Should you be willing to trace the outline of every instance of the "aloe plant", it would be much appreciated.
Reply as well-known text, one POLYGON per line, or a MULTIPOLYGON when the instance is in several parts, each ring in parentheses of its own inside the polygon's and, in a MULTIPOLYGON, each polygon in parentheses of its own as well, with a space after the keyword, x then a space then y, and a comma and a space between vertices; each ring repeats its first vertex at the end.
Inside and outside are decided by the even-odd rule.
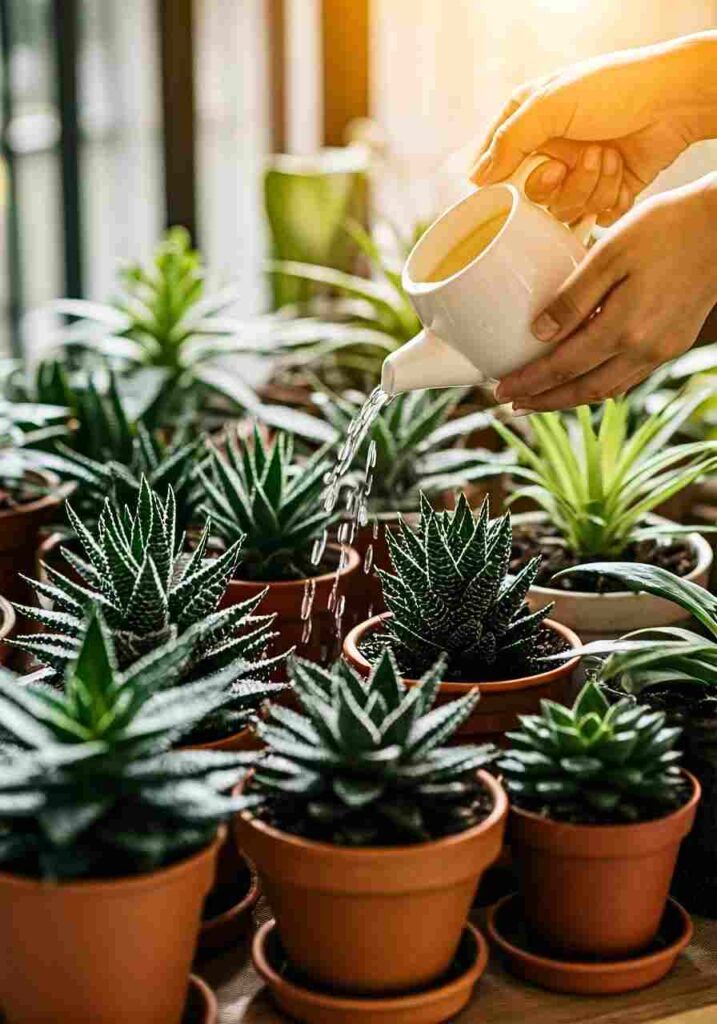
POLYGON ((491 765, 497 752, 491 744, 444 747, 470 714, 480 696, 476 688, 450 704, 434 707, 445 664, 440 659, 415 686, 409 689, 402 681, 393 658, 385 651, 366 681, 344 662, 337 662, 330 671, 298 658, 292 665, 293 686, 303 714, 278 706, 272 706, 269 719, 256 727, 267 748, 256 765, 250 791, 261 799, 259 814, 286 831, 343 846, 392 845, 427 841, 466 830, 481 821, 491 809, 489 799, 476 776, 476 770, 491 765))
POLYGON ((524 600, 538 570, 539 558, 533 559, 515 576, 509 573, 512 534, 509 514, 491 523, 487 498, 476 519, 462 494, 454 511, 435 512, 423 495, 419 527, 414 531, 401 520, 398 530, 386 534, 394 573, 378 570, 387 607, 391 614, 380 631, 366 640, 366 651, 374 657, 387 644, 408 676, 420 674, 444 651, 448 656, 448 678, 512 678, 540 671, 540 656, 544 653, 543 622, 552 605, 531 613, 524 600))
POLYGON ((240 542, 243 546, 242 575, 246 579, 273 581, 300 579, 317 575, 321 570, 312 561, 313 547, 321 539, 333 520, 333 514, 325 510, 321 501, 325 477, 332 464, 323 449, 302 463, 294 460, 294 444, 292 435, 279 433, 267 444, 255 426, 252 440, 244 439, 236 432, 229 436, 224 452, 210 445, 207 470, 201 474, 206 495, 205 513, 211 517, 215 531, 228 548, 240 542))
POLYGON ((559 821, 602 824, 650 820, 685 802, 686 786, 679 768, 681 754, 675 748, 681 729, 667 726, 665 715, 626 699, 610 705, 593 681, 585 685, 571 709, 547 700, 541 701, 541 714, 521 716, 521 729, 506 735, 511 747, 497 762, 512 800, 516 805, 559 821))
MULTIPOLYGON (((682 392, 658 411, 647 417, 634 429, 630 429, 630 402, 625 398, 606 401, 597 427, 588 406, 579 407, 576 420, 571 414, 541 413, 529 416, 529 426, 535 440, 532 447, 498 419, 493 426, 516 456, 508 471, 505 464, 493 465, 493 473, 509 473, 523 485, 509 500, 528 497, 542 509, 572 553, 582 557, 618 557, 634 542, 691 530, 674 524, 646 525, 647 514, 691 484, 717 470, 717 442, 669 443, 704 398, 704 392, 682 392)), ((486 473, 491 471, 491 463, 486 462, 486 473)))
POLYGON ((178 639, 174 638, 123 673, 117 670, 112 638, 97 610, 80 629, 76 656, 68 663, 61 692, 24 683, 6 670, 0 670, 0 728, 4 734, 0 750, 0 862, 4 869, 53 881, 120 876, 151 871, 192 853, 212 841, 221 822, 255 802, 251 797, 227 795, 246 772, 247 755, 185 750, 172 752, 167 749, 217 707, 224 699, 224 682, 210 678, 186 687, 156 691, 157 679, 170 680, 176 671, 178 639))

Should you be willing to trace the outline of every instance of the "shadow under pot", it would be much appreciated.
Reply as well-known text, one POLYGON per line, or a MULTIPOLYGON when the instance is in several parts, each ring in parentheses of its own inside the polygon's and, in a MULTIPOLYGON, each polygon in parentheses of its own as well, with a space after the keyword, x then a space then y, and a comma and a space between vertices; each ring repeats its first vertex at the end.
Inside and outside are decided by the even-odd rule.
POLYGON ((354 994, 400 993, 429 984, 444 973, 454 959, 480 876, 500 854, 508 805, 507 797, 499 782, 487 772, 479 771, 479 779, 492 798, 493 808, 484 820, 468 830, 430 842, 390 847, 347 847, 318 842, 279 830, 246 811, 234 818, 238 845, 257 867, 262 888, 273 911, 284 948, 292 965, 318 984, 354 994))
POLYGON ((55 517, 58 508, 70 492, 71 486, 61 485, 54 475, 40 471, 32 470, 27 475, 30 480, 48 490, 43 496, 0 511, 0 594, 13 602, 28 604, 33 600, 32 591, 19 575, 33 576, 35 569, 35 557, 41 529, 55 517))
MULTIPOLYGON (((677 604, 650 594, 619 591, 600 593, 533 585, 526 599, 532 610, 543 607, 550 602, 554 602, 552 613, 556 619, 577 632, 585 643, 600 639, 613 639, 638 629, 679 625, 689 621, 690 616, 677 604)), ((703 586, 707 586, 713 558, 712 548, 701 534, 695 532, 679 536, 679 540, 690 549, 694 562, 694 568, 682 578, 703 586)), ((523 513, 512 517, 514 548, 517 536, 532 524, 543 525, 549 521, 544 513, 523 513)), ((664 520, 652 515, 647 521, 652 525, 664 520)), ((598 559, 583 558, 583 563, 598 559)))
POLYGON ((0 988, 3 1010, 9 1022, 48 1022, 60 1019, 77 1024, 113 1024, 119 1020, 140 1024, 180 1024, 188 990, 189 977, 203 902, 214 877, 214 861, 224 833, 222 829, 213 843, 171 866, 143 875, 106 880, 51 883, 0 872, 0 988))
POLYGON ((696 778, 685 772, 692 791, 682 807, 662 817, 637 823, 606 825, 565 823, 511 805, 509 839, 519 882, 524 918, 528 929, 560 957, 614 959, 632 956, 648 947, 656 935, 664 912, 680 845, 692 826, 701 790, 696 778))
MULTIPOLYGON (((348 601, 349 591, 361 569, 359 554, 351 547, 343 548, 345 565, 340 568, 341 548, 334 544, 326 546, 325 561, 331 570, 311 578, 287 581, 252 581, 235 578, 230 581, 220 604, 222 608, 242 602, 268 588, 256 614, 278 614, 273 629, 279 633, 274 645, 277 652, 294 646, 296 655, 324 664, 334 659, 340 649, 340 627, 341 611, 348 601)), ((283 666, 281 673, 283 678, 287 669, 283 666)))
MULTIPOLYGON (((461 697, 477 686, 480 692, 480 700, 469 717, 455 734, 454 741, 461 743, 491 741, 500 743, 504 733, 519 726, 518 715, 539 713, 541 699, 548 699, 565 704, 572 696, 572 682, 579 665, 579 657, 556 663, 550 670, 519 678, 486 682, 481 680, 456 682, 448 681, 440 683, 437 704, 443 704, 461 697)), ((360 649, 362 643, 372 631, 380 629, 383 622, 390 618, 390 612, 368 620, 353 629, 344 639, 343 657, 366 678, 369 674, 372 666, 360 649)), ((570 647, 580 646, 580 638, 567 627, 550 619, 545 619, 544 626, 555 633, 570 647)), ((416 679, 404 679, 408 686, 418 685, 416 679)))

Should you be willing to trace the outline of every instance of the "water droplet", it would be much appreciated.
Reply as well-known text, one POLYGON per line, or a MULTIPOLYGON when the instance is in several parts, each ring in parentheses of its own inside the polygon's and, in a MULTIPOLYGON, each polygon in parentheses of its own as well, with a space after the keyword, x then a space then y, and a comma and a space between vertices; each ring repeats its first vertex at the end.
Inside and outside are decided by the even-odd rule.
POLYGON ((338 600, 336 607, 335 618, 338 624, 342 618, 345 610, 346 600, 346 595, 341 595, 338 600))
POLYGON ((316 567, 318 567, 323 558, 328 538, 328 531, 324 530, 321 536, 314 541, 311 554, 311 564, 316 567))
POLYGON ((370 574, 372 569, 374 552, 373 544, 369 544, 366 550, 363 563, 363 570, 365 574, 370 574))
POLYGON ((301 644, 307 644, 311 637, 313 626, 313 619, 309 618, 305 621, 302 631, 301 640, 301 644))
POLYGON ((340 525, 337 532, 337 537, 339 545, 346 545, 351 543, 352 524, 350 520, 345 520, 340 525))
POLYGON ((372 526, 372 535, 374 540, 378 539, 379 535, 379 523, 378 519, 374 519, 372 526))
POLYGON ((377 450, 376 441, 372 439, 369 444, 368 449, 366 463, 366 472, 368 476, 369 471, 375 467, 377 459, 377 450))
POLYGON ((300 614, 302 621, 307 621, 311 616, 316 589, 316 580, 313 578, 307 580, 305 584, 304 589, 300 614))

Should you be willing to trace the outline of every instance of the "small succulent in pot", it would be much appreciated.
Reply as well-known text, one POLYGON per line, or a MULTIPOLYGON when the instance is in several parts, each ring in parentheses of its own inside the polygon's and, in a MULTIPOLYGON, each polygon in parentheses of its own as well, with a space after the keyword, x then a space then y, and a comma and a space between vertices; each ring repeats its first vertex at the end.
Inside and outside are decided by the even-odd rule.
POLYGON ((439 659, 414 688, 404 685, 392 656, 385 651, 367 680, 342 662, 327 670, 298 659, 293 664, 293 682, 303 714, 277 705, 259 728, 266 747, 245 790, 260 797, 260 806, 236 819, 239 843, 258 868, 290 961, 315 980, 352 992, 395 992, 429 983, 444 971, 454 955, 480 875, 498 856, 507 804, 501 786, 487 770, 497 753, 490 744, 445 747, 479 700, 475 689, 452 703, 435 706, 444 666, 439 659), (401 957, 394 955, 403 935, 401 957))
POLYGON ((258 761, 250 789, 264 801, 259 815, 281 829, 316 840, 351 846, 400 845, 440 838, 473 827, 489 813, 491 802, 475 773, 491 764, 497 751, 489 744, 448 748, 443 745, 471 713, 480 696, 476 689, 441 709, 432 710, 446 662, 440 658, 412 690, 403 686, 393 656, 385 650, 367 682, 342 660, 330 670, 296 658, 292 665, 294 692, 301 705, 303 717, 284 707, 272 706, 268 719, 256 727, 269 752, 258 761))
POLYGON ((387 538, 394 572, 379 571, 384 597, 391 616, 385 620, 380 631, 370 635, 362 644, 370 661, 385 644, 393 651, 403 672, 410 677, 422 674, 441 652, 447 652, 447 679, 462 680, 510 679, 546 670, 540 658, 567 646, 543 625, 552 605, 531 612, 524 600, 538 572, 539 559, 533 559, 515 576, 509 572, 512 533, 509 514, 491 522, 487 499, 476 518, 462 494, 454 511, 435 511, 422 496, 421 519, 415 532, 404 523, 387 538))
POLYGON ((630 956, 647 948, 655 936, 663 913, 680 845, 692 826, 700 793, 699 783, 679 768, 680 754, 675 747, 681 730, 668 726, 664 714, 627 700, 610 705, 593 681, 587 682, 571 709, 545 700, 541 714, 521 717, 521 729, 506 736, 511 745, 498 764, 512 799, 511 846, 516 863, 527 926, 561 955, 609 959, 630 956))
POLYGON ((60 989, 66 1018, 78 1022, 120 1019, 126 1007, 140 1024, 180 1019, 204 896, 212 883, 221 823, 252 802, 250 796, 228 795, 247 771, 247 755, 168 749, 178 733, 188 731, 223 699, 223 682, 211 678, 186 688, 154 692, 156 676, 175 674, 179 641, 172 640, 123 674, 116 667, 111 636, 98 612, 83 625, 77 658, 68 665, 62 692, 29 687, 4 670, 0 675, 0 726, 4 734, 0 754, 0 922, 7 947, 0 970, 4 1010, 10 1020, 48 1020, 55 1014, 60 989), (88 956, 88 951, 110 948, 113 956, 88 956))
POLYGON ((50 565, 45 566, 49 581, 30 581, 38 596, 51 604, 50 608, 23 606, 21 612, 50 630, 15 637, 14 643, 47 667, 41 678, 57 681, 77 654, 87 609, 100 608, 114 637, 119 665, 124 669, 169 638, 191 632, 192 649, 182 676, 186 682, 222 670, 235 701, 205 722, 195 740, 224 737, 242 729, 263 699, 282 688, 268 679, 286 655, 268 656, 267 651, 276 634, 272 631, 273 615, 255 615, 264 592, 229 608, 217 610, 241 553, 241 540, 216 559, 205 558, 210 529, 207 523, 193 551, 184 551, 177 529, 172 487, 164 500, 151 490, 145 478, 133 509, 107 502, 94 531, 83 524, 68 504, 68 516, 85 555, 81 557, 66 547, 62 554, 82 582, 78 583, 50 565))
POLYGON ((331 461, 323 449, 303 463, 294 460, 294 442, 291 434, 278 433, 269 444, 264 441, 257 427, 250 441, 235 433, 228 438, 225 453, 210 445, 208 464, 202 476, 206 494, 205 512, 211 516, 215 531, 228 548, 243 537, 243 555, 239 571, 242 579, 264 581, 298 580, 317 575, 323 569, 312 561, 312 550, 332 521, 332 514, 325 510, 321 501, 325 476, 331 467, 331 461))
POLYGON ((545 700, 540 715, 523 716, 520 731, 506 734, 511 750, 498 762, 508 790, 516 805, 558 821, 607 824, 648 820, 684 803, 689 788, 679 768, 680 754, 674 747, 681 730, 666 726, 665 715, 626 699, 610 705, 593 681, 586 683, 572 709, 545 700))

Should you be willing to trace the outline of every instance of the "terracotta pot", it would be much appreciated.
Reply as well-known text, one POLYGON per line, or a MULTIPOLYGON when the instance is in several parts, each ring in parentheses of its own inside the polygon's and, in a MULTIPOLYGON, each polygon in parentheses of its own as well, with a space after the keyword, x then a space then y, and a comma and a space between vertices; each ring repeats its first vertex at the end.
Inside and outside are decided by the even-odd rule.
POLYGON ((76 1024, 114 1024, 126 1020, 136 1024, 179 1024, 182 1017, 203 902, 213 877, 215 856, 222 836, 218 835, 214 842, 197 853, 169 867, 140 876, 103 881, 87 881, 53 884, 0 872, 0 993, 7 1024, 57 1024, 59 1019, 76 1024))
POLYGON ((215 995, 203 979, 194 974, 189 977, 189 989, 182 1024, 216 1024, 218 1017, 218 1007, 215 995))
POLYGON ((0 596, 0 664, 5 665, 14 652, 6 645, 3 642, 10 634, 14 628, 16 620, 14 610, 11 604, 0 596))
POLYGON ((447 969, 455 954, 477 885, 485 868, 496 860, 500 852, 507 810, 507 798, 499 782, 482 770, 478 777, 494 798, 493 810, 482 823, 462 833, 432 842, 400 847, 339 847, 284 833, 244 811, 234 819, 239 845, 257 866, 263 889, 274 913, 283 944, 292 963, 315 982, 355 994, 400 992, 429 984, 447 969))
MULTIPOLYGON (((509 680, 485 682, 441 682, 439 690, 438 703, 445 703, 464 695, 473 687, 478 686, 482 697, 471 715, 457 732, 456 739, 461 742, 501 741, 502 734, 518 726, 518 715, 538 713, 541 699, 550 699, 564 704, 570 696, 572 678, 579 664, 578 657, 557 663, 556 667, 536 675, 509 680)), ((390 613, 370 619, 356 627, 345 637, 343 648, 343 657, 366 677, 372 667, 359 649, 360 643, 370 631, 377 629, 390 613)), ((572 647, 580 645, 580 639, 574 632, 558 622, 546 618, 545 625, 559 634, 572 647)), ((418 680, 404 679, 408 686, 415 686, 418 680)))
POLYGON ((33 600, 32 591, 19 575, 33 576, 35 567, 35 555, 40 529, 53 518, 58 507, 71 491, 71 486, 61 486, 54 475, 34 470, 27 475, 55 489, 43 497, 10 510, 0 511, 0 594, 12 601, 27 604, 33 600))
MULTIPOLYGON (((268 591, 259 608, 259 614, 278 613, 274 627, 280 634, 274 645, 277 652, 294 646, 297 655, 325 664, 337 656, 340 646, 334 612, 335 602, 346 596, 361 569, 359 554, 351 547, 346 547, 347 564, 338 574, 338 587, 336 571, 325 573, 310 580, 271 582, 234 579, 230 581, 220 607, 226 607, 246 600, 268 587, 268 591), (302 619, 302 605, 310 587, 315 590, 309 621, 302 619)), ((338 564, 341 549, 336 545, 328 545, 327 552, 332 554, 338 564)), ((286 675, 283 668, 282 679, 286 675)))
POLYGON ((656 935, 665 907, 680 844, 692 826, 701 790, 696 778, 686 772, 693 789, 688 803, 664 817, 634 824, 600 825, 577 825, 554 821, 513 806, 510 818, 510 842, 522 894, 524 919, 529 929, 555 951, 573 956, 615 959, 644 951, 656 935))
MULTIPOLYGON (((689 621, 690 615, 674 603, 645 593, 619 592, 600 594, 575 591, 571 592, 549 587, 535 586, 530 588, 527 601, 533 608, 543 607, 552 600, 555 604, 552 613, 556 619, 577 632, 585 643, 598 639, 615 638, 637 629, 677 625, 689 621)), ((707 586, 713 558, 711 545, 697 532, 682 537, 694 547, 697 557, 697 566, 684 578, 702 586, 707 586)), ((545 521, 546 517, 543 513, 528 513, 513 516, 513 525, 530 522, 545 521)))

